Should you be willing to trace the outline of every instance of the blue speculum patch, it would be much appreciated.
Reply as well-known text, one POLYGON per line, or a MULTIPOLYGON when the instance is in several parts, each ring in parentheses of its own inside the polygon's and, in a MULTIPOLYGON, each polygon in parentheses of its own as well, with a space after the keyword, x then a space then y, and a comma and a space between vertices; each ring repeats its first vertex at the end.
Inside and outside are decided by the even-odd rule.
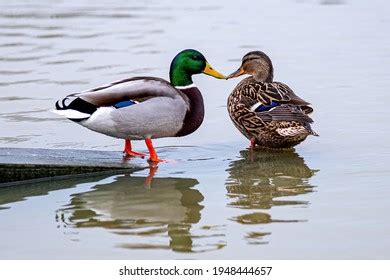
POLYGON ((130 100, 125 100, 127 101, 122 101, 117 103, 114 105, 113 106, 118 109, 121 108, 127 107, 135 104, 135 102, 130 100))
POLYGON ((278 102, 272 101, 270 105, 262 105, 258 106, 255 110, 255 112, 261 112, 268 111, 273 108, 280 105, 278 102))

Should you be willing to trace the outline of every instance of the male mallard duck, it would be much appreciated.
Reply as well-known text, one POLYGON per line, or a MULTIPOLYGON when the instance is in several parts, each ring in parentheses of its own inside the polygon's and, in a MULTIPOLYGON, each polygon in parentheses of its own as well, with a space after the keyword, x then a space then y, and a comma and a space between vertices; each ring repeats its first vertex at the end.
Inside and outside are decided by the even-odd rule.
POLYGON ((227 105, 230 117, 235 125, 241 133, 251 141, 252 149, 256 145, 265 148, 290 148, 302 142, 309 135, 318 135, 311 129, 310 124, 314 121, 308 116, 313 110, 308 103, 299 97, 286 85, 282 83, 273 81, 273 66, 269 57, 264 53, 260 51, 255 51, 247 53, 243 58, 241 66, 238 70, 228 76, 227 79, 246 74, 252 75, 244 79, 237 85, 229 97, 227 105))
POLYGON ((167 137, 176 137, 188 135, 196 130, 202 123, 204 116, 204 105, 201 93, 192 81, 192 75, 202 73, 221 79, 226 77, 213 69, 200 52, 188 48, 176 55, 170 66, 170 82, 160 78, 152 77, 135 77, 126 79, 96 88, 69 95, 60 101, 56 101, 56 108, 54 112, 67 118, 87 128, 100 133, 117 138, 125 139, 124 153, 129 156, 145 156, 144 154, 133 151, 131 145, 131 140, 145 140, 150 156, 149 160, 153 162, 161 161, 154 150, 152 139, 167 137))

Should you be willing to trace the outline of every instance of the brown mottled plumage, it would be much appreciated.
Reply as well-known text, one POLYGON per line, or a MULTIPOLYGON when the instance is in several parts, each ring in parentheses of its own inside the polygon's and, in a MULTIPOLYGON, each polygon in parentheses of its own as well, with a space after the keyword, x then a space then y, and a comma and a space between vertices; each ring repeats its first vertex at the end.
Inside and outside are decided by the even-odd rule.
POLYGON ((307 115, 314 111, 309 103, 299 97, 286 85, 282 83, 273 81, 273 68, 271 60, 267 55, 260 51, 254 51, 245 55, 242 60, 242 65, 238 70, 227 77, 228 79, 239 76, 243 74, 250 74, 251 76, 244 79, 237 85, 229 97, 227 105, 230 117, 235 125, 241 133, 251 141, 252 146, 257 145, 264 148, 290 148, 304 141, 308 135, 318 135, 312 130, 310 124, 314 121, 307 115))

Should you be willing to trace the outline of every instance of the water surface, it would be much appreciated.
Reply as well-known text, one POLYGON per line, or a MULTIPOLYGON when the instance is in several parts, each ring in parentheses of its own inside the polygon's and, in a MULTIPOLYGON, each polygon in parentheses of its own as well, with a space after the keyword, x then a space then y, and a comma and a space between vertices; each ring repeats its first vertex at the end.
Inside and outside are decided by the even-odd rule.
MULTIPOLYGON (((201 128, 189 137, 156 140, 155 144, 162 158, 176 159, 174 163, 160 164, 157 170, 148 168, 131 174, 77 178, 4 189, 0 189, 0 259, 75 258, 175 258, 182 259, 227 258, 356 259, 360 258, 377 259, 390 257, 390 203, 390 141, 388 100, 390 54, 389 19, 390 5, 385 1, 259 1, 244 5, 238 1, 226 1, 222 4, 203 1, 181 3, 168 1, 110 1, 90 4, 86 1, 68 1, 59 3, 19 1, 0 4, 0 146, 8 147, 54 148, 106 150, 122 150, 122 141, 96 134, 50 113, 55 101, 67 94, 131 76, 146 75, 168 78, 169 63, 176 53, 185 48, 199 49, 216 69, 227 74, 238 68, 242 55, 251 50, 264 50, 274 62, 276 80, 286 82, 299 95, 314 105, 314 128, 321 136, 310 138, 290 152, 249 151, 247 140, 237 132, 227 116, 226 98, 238 80, 223 81, 200 75, 193 78, 203 93, 206 104, 206 119, 201 128)), ((137 150, 146 151, 142 141, 134 144, 137 150)))

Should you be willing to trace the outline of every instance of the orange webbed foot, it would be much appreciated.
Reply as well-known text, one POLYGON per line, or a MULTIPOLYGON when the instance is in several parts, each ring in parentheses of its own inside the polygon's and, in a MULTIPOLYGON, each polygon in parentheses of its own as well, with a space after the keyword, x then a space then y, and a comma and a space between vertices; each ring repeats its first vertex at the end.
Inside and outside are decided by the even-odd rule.
POLYGON ((133 151, 132 148, 131 141, 128 139, 126 139, 125 142, 125 146, 123 152, 126 158, 127 157, 140 157, 144 158, 146 155, 146 154, 138 152, 133 151))
POLYGON ((127 150, 123 151, 123 152, 126 158, 127 157, 139 157, 143 158, 147 155, 146 154, 138 152, 133 151, 129 150, 131 151, 126 151, 127 150))
POLYGON ((170 160, 160 159, 157 154, 153 146, 152 141, 152 140, 148 138, 144 140, 148 148, 150 155, 148 162, 152 164, 165 163, 172 162, 174 162, 170 160))
POLYGON ((151 164, 166 163, 173 163, 177 161, 174 160, 164 159, 156 158, 152 158, 150 157, 147 161, 151 164))

